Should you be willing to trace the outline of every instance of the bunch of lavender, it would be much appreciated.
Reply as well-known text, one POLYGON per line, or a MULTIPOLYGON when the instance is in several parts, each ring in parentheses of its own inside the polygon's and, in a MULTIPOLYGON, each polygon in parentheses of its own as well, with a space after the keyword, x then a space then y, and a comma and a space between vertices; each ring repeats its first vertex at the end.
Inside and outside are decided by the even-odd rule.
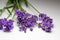
POLYGON ((38 19, 39 18, 35 15, 30 14, 23 11, 17 10, 16 11, 18 22, 19 26, 20 25, 19 29, 20 27, 20 31, 22 31, 26 32, 27 28, 30 28, 30 31, 33 31, 33 29, 37 22, 36 22, 38 19))
POLYGON ((10 32, 13 28, 13 20, 9 19, 11 20, 7 20, 5 17, 4 19, 0 19, 0 30, 3 30, 5 32, 10 32))
POLYGON ((7 10, 9 13, 8 17, 3 19, 0 19, 0 30, 4 30, 5 32, 8 31, 12 30, 13 28, 13 20, 7 20, 7 18, 9 18, 12 14, 13 10, 15 12, 12 18, 14 18, 16 12, 18 23, 20 26, 19 27, 20 31, 24 31, 26 34, 26 31, 29 27, 30 31, 33 31, 33 27, 34 28, 36 24, 38 24, 38 27, 43 29, 43 30, 47 32, 51 32, 51 28, 53 28, 53 23, 52 19, 45 14, 40 14, 40 12, 32 5, 26 0, 8 0, 7 4, 5 5, 7 6, 2 9, 0 9, 0 17, 4 11, 7 10), (39 14, 39 16, 33 15, 26 12, 25 11, 27 10, 24 10, 21 3, 25 3, 26 7, 29 7, 29 4, 34 10, 35 8, 35 12, 36 10, 39 14), (41 23, 37 23, 37 20, 38 21, 43 21, 41 23), (12 8, 12 10, 11 11, 8 9, 12 8), (39 19, 41 20, 38 20, 39 19))

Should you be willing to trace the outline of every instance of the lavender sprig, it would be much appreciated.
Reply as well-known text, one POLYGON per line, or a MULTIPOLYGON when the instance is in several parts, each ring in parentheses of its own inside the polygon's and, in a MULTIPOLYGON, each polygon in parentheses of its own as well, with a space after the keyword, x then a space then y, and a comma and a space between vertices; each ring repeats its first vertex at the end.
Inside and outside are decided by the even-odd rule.
POLYGON ((4 19, 0 19, 0 30, 3 30, 5 32, 9 32, 14 28, 13 25, 13 20, 9 19, 11 20, 7 20, 5 17, 4 19))
POLYGON ((18 21, 19 26, 20 25, 19 29, 20 27, 20 30, 24 31, 25 33, 27 29, 30 28, 30 31, 32 31, 34 27, 35 24, 36 26, 36 22, 38 19, 39 18, 35 15, 34 15, 27 13, 23 12, 25 11, 16 10, 17 17, 18 21))
POLYGON ((51 30, 53 27, 53 20, 45 14, 40 14, 39 16, 39 20, 43 22, 39 23, 38 27, 43 29, 43 30, 47 32, 51 32, 51 30))

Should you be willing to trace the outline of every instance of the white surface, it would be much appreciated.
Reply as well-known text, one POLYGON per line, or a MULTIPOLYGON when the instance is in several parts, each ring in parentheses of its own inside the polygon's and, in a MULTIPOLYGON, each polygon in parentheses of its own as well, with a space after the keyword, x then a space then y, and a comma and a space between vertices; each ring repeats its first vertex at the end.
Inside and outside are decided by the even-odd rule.
MULTIPOLYGON (((54 27, 52 31, 52 33, 46 33, 46 32, 44 32, 43 30, 37 28, 34 28, 33 32, 30 32, 29 30, 27 30, 27 33, 21 32, 19 31, 19 28, 17 26, 16 22, 14 22, 14 28, 13 31, 9 33, 5 33, 3 31, 0 31, 0 40, 60 40, 60 1, 59 0, 56 0, 56 1, 55 0, 52 1, 52 0, 49 0, 49 1, 48 0, 29 0, 30 3, 32 3, 32 5, 34 5, 40 12, 42 12, 42 13, 46 13, 47 15, 50 16, 51 18, 53 18, 53 22, 54 22, 54 27)), ((24 7, 24 5, 23 6, 24 9, 26 9, 28 13, 28 12, 32 14, 34 13, 35 15, 38 15, 38 13, 32 9, 30 8, 26 8, 26 7, 24 7)), ((0 8, 3 8, 5 5, 7 1, 6 0, 2 0, 0 1, 0 8)), ((8 12, 7 11, 6 12, 4 12, 4 14, 2 15, 2 17, 0 17, 1 18, 7 17, 8 12)), ((16 19, 16 18, 15 18, 16 19)), ((16 20, 15 21, 16 21, 16 20)))

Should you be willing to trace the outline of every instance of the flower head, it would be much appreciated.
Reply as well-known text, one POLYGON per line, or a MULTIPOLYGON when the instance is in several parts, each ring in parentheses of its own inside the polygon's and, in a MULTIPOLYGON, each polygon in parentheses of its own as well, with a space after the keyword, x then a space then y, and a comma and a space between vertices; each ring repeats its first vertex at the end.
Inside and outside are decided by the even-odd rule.
POLYGON ((10 32, 13 28, 13 20, 7 20, 5 17, 4 19, 0 19, 0 29, 4 30, 4 32, 10 32))
POLYGON ((19 15, 17 15, 18 22, 21 27, 20 26, 20 30, 24 30, 22 31, 26 32, 27 28, 30 28, 31 32, 33 28, 36 23, 36 22, 38 19, 39 18, 35 15, 30 14, 22 11, 19 11, 15 13, 18 14, 19 12, 19 15))
MULTIPOLYGON (((13 20, 9 19, 11 20, 6 20, 4 23, 4 28, 5 26, 4 31, 6 31, 7 32, 12 30, 13 28, 13 20)), ((4 20, 5 20, 5 19, 4 18, 4 20)))
POLYGON ((51 29, 53 26, 52 22, 53 23, 52 19, 45 14, 40 14, 39 16, 42 20, 39 20, 43 22, 41 23, 39 23, 39 27, 43 29, 43 30, 47 32, 51 32, 51 29), (42 18, 43 18, 44 19, 42 19, 42 18))

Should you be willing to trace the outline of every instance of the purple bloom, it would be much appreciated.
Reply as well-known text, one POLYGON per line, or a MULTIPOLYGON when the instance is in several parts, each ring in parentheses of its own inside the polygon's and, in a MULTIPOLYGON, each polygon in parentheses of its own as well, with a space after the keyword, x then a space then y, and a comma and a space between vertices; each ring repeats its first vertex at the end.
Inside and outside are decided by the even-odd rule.
POLYGON ((0 29, 3 30, 5 31, 3 32, 10 32, 13 28, 13 20, 7 20, 5 17, 4 19, 0 19, 0 29))
POLYGON ((45 28, 41 28, 46 32, 51 32, 51 28, 49 27, 45 28))
POLYGON ((13 28, 13 20, 5 20, 4 18, 4 28, 5 26, 4 31, 6 32, 11 31, 13 28))
POLYGON ((11 25, 13 25, 14 20, 13 22, 13 20, 8 20, 8 24, 11 25))
POLYGON ((47 22, 52 23, 53 20, 49 18, 47 21, 47 22))
POLYGON ((16 10, 16 12, 17 16, 21 18, 22 17, 24 16, 25 12, 23 11, 16 10))
POLYGON ((32 16, 31 14, 27 13, 25 13, 23 17, 24 18, 28 18, 32 16))
POLYGON ((47 32, 51 32, 51 28, 53 27, 52 21, 53 23, 52 19, 45 14, 40 14, 39 16, 42 20, 39 20, 43 22, 41 23, 39 23, 38 27, 42 28, 43 30, 47 32), (42 19, 42 18, 43 18, 44 19, 42 19))
POLYGON ((5 17, 3 20, 3 25, 6 25, 7 23, 7 19, 5 17))
POLYGON ((38 19, 39 18, 35 15, 34 15, 31 17, 35 20, 33 21, 37 21, 38 19))
POLYGON ((33 25, 29 22, 28 22, 24 25, 28 28, 29 28, 33 25))
POLYGON ((20 30, 24 30, 22 31, 26 32, 27 28, 31 28, 31 32, 32 30, 32 29, 36 23, 36 22, 38 19, 39 18, 35 15, 30 14, 22 11, 19 11, 15 13, 18 14, 19 12, 19 15, 17 15, 18 23, 21 27, 20 26, 20 30), (22 26, 23 25, 25 26, 22 26))
POLYGON ((13 26, 4 26, 7 28, 4 28, 4 32, 10 32, 13 28, 13 26))

